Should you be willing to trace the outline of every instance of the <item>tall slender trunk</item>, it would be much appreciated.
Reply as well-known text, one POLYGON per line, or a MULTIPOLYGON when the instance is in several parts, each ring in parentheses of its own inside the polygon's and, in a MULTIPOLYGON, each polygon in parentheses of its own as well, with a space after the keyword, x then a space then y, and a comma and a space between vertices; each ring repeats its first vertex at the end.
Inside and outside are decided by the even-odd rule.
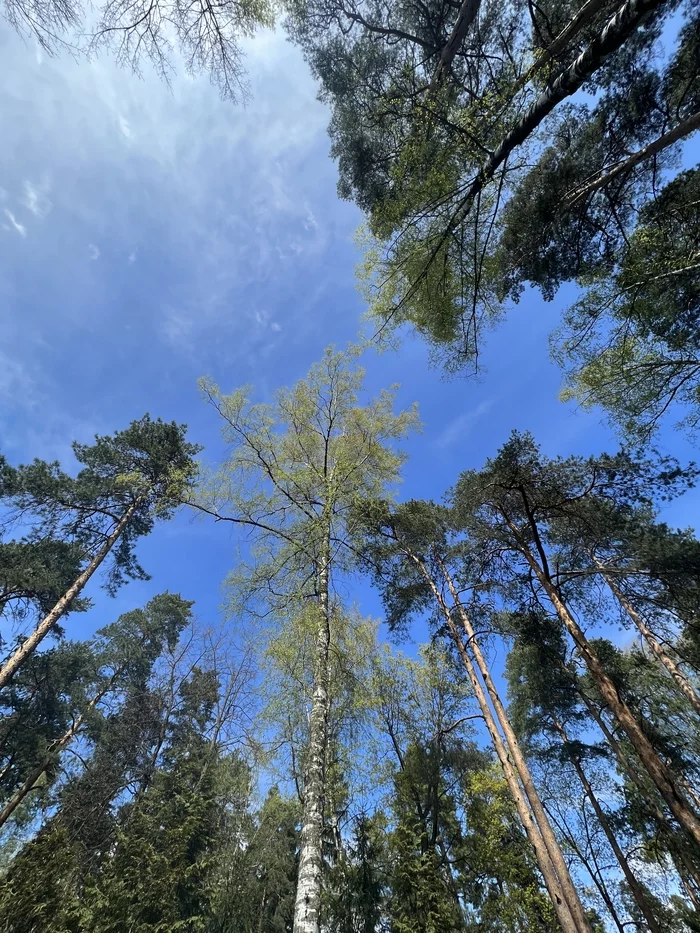
POLYGON ((640 614, 634 607, 602 564, 597 558, 593 557, 594 562, 597 566, 611 591, 642 636, 657 659, 667 670, 676 685, 693 707, 696 713, 700 714, 700 697, 676 663, 659 642, 652 631, 648 627, 640 614))
MULTIPOLYGON (((618 862, 636 903, 645 919, 651 933, 662 933, 661 929, 642 887, 637 880, 629 865, 628 861, 618 842, 607 815, 602 808, 582 766, 579 756, 570 751, 569 756, 586 795, 590 801, 599 823, 618 862)), ((555 717, 554 725, 565 747, 570 746, 563 724, 555 717)))
POLYGON ((469 677, 510 792, 527 837, 532 846, 549 895, 561 927, 564 933, 571 931, 578 933, 579 929, 572 915, 551 858, 518 780, 503 739, 495 721, 482 685, 470 656, 448 611, 446 617, 451 634, 469 677))
POLYGON ((528 765, 499 694, 495 686, 469 617, 460 600, 452 579, 443 562, 439 560, 439 564, 465 631, 471 649, 495 710, 513 760, 544 842, 561 883, 563 892, 578 928, 585 933, 592 933, 588 919, 572 881, 569 871, 535 785, 528 765))
MULTIPOLYGON (((662 832, 673 840, 676 831, 669 824, 666 816, 650 795, 642 780, 596 707, 584 693, 578 692, 613 752, 623 772, 637 788, 662 832)), ((670 851, 670 855, 683 886, 691 902, 696 909, 700 910, 700 877, 681 849, 670 851)))
MULTIPOLYGON (((562 834, 590 877, 606 906, 612 920, 619 933, 625 933, 625 928, 619 916, 603 878, 592 849, 591 853, 593 865, 582 849, 572 832, 568 831, 565 823, 565 828, 559 827, 562 834)), ((587 833, 588 837, 590 843, 590 837, 587 833)))
POLYGON ((80 730, 85 720, 87 713, 92 710, 109 691, 117 678, 124 668, 123 664, 114 673, 107 683, 90 701, 85 711, 78 715, 68 730, 57 740, 53 743, 49 751, 44 758, 30 773, 24 782, 0 812, 0 828, 4 825, 24 799, 34 788, 41 777, 51 764, 70 743, 80 730))
POLYGON ((103 545, 84 570, 32 632, 20 645, 0 669, 0 688, 4 687, 10 680, 18 668, 35 649, 68 610, 72 601, 80 594, 89 580, 102 563, 123 533, 134 513, 144 498, 139 496, 128 508, 103 545))
MULTIPOLYGON (((571 636, 593 679, 603 699, 629 739, 646 771, 683 829, 700 845, 700 819, 689 804, 679 785, 677 778, 658 755, 628 706, 620 696, 612 680, 580 627, 564 602, 545 567, 545 557, 541 566, 518 528, 508 517, 504 515, 522 553, 555 609, 560 619, 571 636)), ((539 551, 543 553, 537 530, 534 524, 532 528, 539 551)))
POLYGON ((408 549, 407 554, 421 570, 445 619, 468 675, 483 716, 497 756, 526 835, 532 846, 549 895, 563 933, 581 933, 574 919, 546 845, 523 793, 502 737, 494 719, 491 708, 471 657, 464 644, 455 625, 452 615, 433 579, 422 561, 408 549))
POLYGON ((323 858, 322 850, 324 803, 325 773, 330 695, 329 666, 331 631, 329 592, 330 535, 325 539, 318 572, 318 602, 319 616, 316 640, 312 704, 309 722, 309 734, 304 784, 302 825, 297 888, 292 933, 320 933, 320 918, 323 858))

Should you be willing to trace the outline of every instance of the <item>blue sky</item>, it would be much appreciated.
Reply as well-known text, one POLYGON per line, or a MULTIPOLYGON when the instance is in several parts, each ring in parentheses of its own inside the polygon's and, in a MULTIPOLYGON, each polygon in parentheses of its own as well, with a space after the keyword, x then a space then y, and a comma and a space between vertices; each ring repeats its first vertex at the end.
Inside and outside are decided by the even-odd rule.
MULTIPOLYGON (((4 27, 0 32, 4 76, 0 112, 4 135, 0 172, 0 445, 12 463, 36 456, 70 462, 70 442, 117 430, 144 413, 184 422, 212 460, 220 451, 216 418, 197 397, 196 378, 208 373, 225 389, 252 382, 260 398, 302 376, 328 343, 344 344, 356 335, 363 308, 353 282, 358 255, 353 238, 361 219, 356 208, 336 198, 336 168, 328 156, 327 109, 315 99, 316 88, 299 53, 278 34, 261 34, 248 46, 247 64, 254 97, 246 109, 221 102, 208 81, 177 75, 170 90, 147 71, 141 80, 103 59, 90 63, 48 58, 4 27)), ((488 340, 483 357, 487 373, 479 381, 442 379, 419 342, 407 339, 399 352, 366 358, 370 392, 399 381, 401 405, 418 400, 425 431, 406 446, 410 455, 402 496, 440 496, 463 468, 478 466, 516 429, 531 429, 548 454, 586 453, 616 446, 597 413, 585 414, 556 400, 560 375, 548 358, 547 338, 570 294, 562 293, 552 305, 528 295, 488 340)), ((196 601, 200 618, 217 621, 221 581, 235 557, 230 530, 182 516, 145 540, 139 552, 153 581, 126 587, 111 601, 94 588, 95 611, 68 624, 68 634, 82 635, 166 588, 196 601)), ((697 523, 700 492, 670 507, 668 519, 683 526, 697 523)), ((669 430, 660 439, 664 450, 692 457, 681 436, 669 430)), ((377 614, 376 600, 363 585, 358 592, 362 607, 377 614)))

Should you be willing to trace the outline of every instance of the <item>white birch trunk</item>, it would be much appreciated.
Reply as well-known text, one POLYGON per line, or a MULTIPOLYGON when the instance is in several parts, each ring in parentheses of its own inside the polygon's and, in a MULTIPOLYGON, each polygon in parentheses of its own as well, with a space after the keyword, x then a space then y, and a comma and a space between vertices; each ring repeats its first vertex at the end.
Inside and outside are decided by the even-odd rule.
POLYGON ((320 916, 322 884, 323 855, 322 851, 325 775, 328 729, 329 699, 330 608, 329 601, 329 546, 327 541, 319 571, 319 618, 317 634, 312 703, 309 724, 309 735, 303 794, 303 812, 297 889, 292 933, 320 933, 320 916))

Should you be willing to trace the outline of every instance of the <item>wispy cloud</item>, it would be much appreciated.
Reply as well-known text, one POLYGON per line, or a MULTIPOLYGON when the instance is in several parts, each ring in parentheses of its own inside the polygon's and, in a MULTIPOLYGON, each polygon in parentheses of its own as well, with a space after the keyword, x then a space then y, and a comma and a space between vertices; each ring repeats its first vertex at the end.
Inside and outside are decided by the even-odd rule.
POLYGON ((128 263, 131 265, 132 264, 136 261, 137 257, 137 253, 136 251, 132 251, 129 255, 128 259, 128 263))
POLYGON ((90 243, 88 246, 88 250, 90 259, 94 261, 98 259, 100 255, 100 249, 94 244, 90 243))
POLYGON ((23 203, 36 217, 41 218, 45 217, 51 210, 53 205, 47 194, 48 187, 35 185, 27 179, 24 183, 24 194, 23 203))
POLYGON ((16 220, 15 216, 12 211, 5 207, 4 213, 9 220, 12 227, 18 233, 23 237, 26 237, 27 233, 26 227, 22 224, 16 220))
POLYGON ((442 450, 448 449, 458 441, 465 439, 474 423, 486 414, 494 405, 496 399, 487 399, 473 408, 454 418, 439 435, 435 445, 442 450))

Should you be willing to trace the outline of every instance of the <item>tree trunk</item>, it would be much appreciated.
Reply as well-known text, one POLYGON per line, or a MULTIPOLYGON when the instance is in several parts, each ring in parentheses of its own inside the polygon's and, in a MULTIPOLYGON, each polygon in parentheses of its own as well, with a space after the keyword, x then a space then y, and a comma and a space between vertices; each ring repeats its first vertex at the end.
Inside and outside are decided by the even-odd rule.
POLYGON ((572 881, 569 871, 534 783, 531 773, 500 697, 491 677, 486 661, 482 653, 471 622, 462 605, 451 577, 443 563, 439 561, 444 576, 464 628, 470 646, 504 734, 513 760, 544 842, 561 883, 562 889, 575 922, 582 933, 592 933, 589 922, 572 881))
POLYGON ((463 0, 454 28, 442 50, 436 70, 431 83, 431 90, 440 86, 455 56, 459 50, 470 27, 476 18, 482 0, 463 0))
POLYGON ((450 223, 451 231, 459 226, 466 218, 476 197, 514 150, 530 136, 559 103, 573 94, 594 74, 608 56, 622 46, 647 15, 662 4, 664 0, 627 0, 607 23, 598 36, 556 80, 541 93, 526 113, 503 139, 485 163, 463 197, 450 223))
POLYGON ((700 112, 696 112, 684 120, 671 130, 630 156, 625 160, 616 164, 598 178, 567 194, 564 199, 566 207, 573 207, 576 203, 592 193, 606 186, 620 174, 631 171, 635 166, 657 154, 700 128, 700 112))
POLYGON ((487 728, 521 821, 528 839, 532 846, 549 895, 561 926, 563 933, 578 933, 579 929, 572 915, 550 856, 535 820, 522 791, 502 737, 496 725, 486 696, 471 659, 448 611, 446 617, 451 634, 467 672, 486 723, 487 728))
POLYGON ((9 682, 20 665, 35 649, 68 610, 72 601, 80 594, 89 580, 102 563, 122 534, 134 513, 143 500, 140 496, 129 507, 103 545, 88 565, 31 634, 20 645, 0 669, 0 689, 9 682))
POLYGON ((549 853, 528 804, 525 799, 501 735, 496 724, 484 690, 469 653, 465 647, 442 595, 424 564, 412 552, 407 551, 408 555, 421 570, 444 616, 451 634, 467 672, 482 713, 497 756, 524 829, 533 849, 548 892, 563 933, 582 933, 574 919, 549 853))
MULTIPOLYGON (((573 617, 548 574, 537 561, 518 528, 506 517, 507 522, 517 541, 520 549, 555 609, 560 619, 571 636, 593 679, 603 699, 629 739, 647 773, 683 829, 700 845, 700 820, 687 801, 678 784, 676 777, 660 758, 626 703, 619 695, 615 686, 582 630, 573 617)), ((537 535, 537 528, 532 531, 537 535)))
MULTIPOLYGON (((587 872, 605 904, 612 920, 619 933, 626 933, 624 925, 619 916, 603 878, 596 860, 594 852, 592 851, 593 862, 592 866, 586 855, 582 850, 573 834, 563 820, 566 830, 560 826, 560 831, 587 872)), ((589 842, 591 837, 587 833, 589 842)))
POLYGON ((326 756, 328 732, 329 702, 330 609, 329 596, 329 572, 330 542, 327 537, 321 558, 318 576, 319 586, 318 606, 319 617, 316 641, 312 705, 309 721, 309 736, 305 774, 302 825, 297 888, 292 933, 320 933, 320 915, 322 883, 323 854, 322 850, 326 756))
POLYGON ((35 786, 37 782, 55 759, 70 743, 79 731, 88 712, 93 709, 108 692, 123 669, 122 665, 112 676, 107 683, 90 701, 84 713, 78 715, 69 729, 57 740, 52 745, 50 751, 38 765, 34 768, 21 786, 0 812, 0 828, 4 825, 16 809, 35 786))
MULTIPOLYGON (((579 694, 612 750, 623 772, 637 788, 648 807, 661 831, 670 839, 674 838, 676 831, 669 824, 666 816, 651 797, 643 782, 597 709, 585 694, 579 690, 579 694)), ((681 849, 676 851, 670 850, 670 855, 682 884, 691 902, 696 910, 700 910, 700 898, 696 892, 700 891, 700 877, 681 849)))
POLYGON ((674 660, 668 654, 647 626, 644 620, 617 585, 613 578, 607 573, 603 564, 594 557, 593 559, 610 589, 642 636, 657 659, 667 670, 676 685, 693 707, 696 713, 700 714, 700 698, 674 660))
MULTIPOLYGON (((613 831, 607 816, 602 808, 584 771, 578 756, 570 752, 569 756, 585 792, 592 806, 601 827, 619 864, 623 874, 629 886, 635 901, 645 919, 651 933, 662 933, 661 929, 648 901, 643 889, 634 875, 613 831)), ((555 717, 554 724, 565 747, 569 747, 569 742, 563 725, 555 717)))

